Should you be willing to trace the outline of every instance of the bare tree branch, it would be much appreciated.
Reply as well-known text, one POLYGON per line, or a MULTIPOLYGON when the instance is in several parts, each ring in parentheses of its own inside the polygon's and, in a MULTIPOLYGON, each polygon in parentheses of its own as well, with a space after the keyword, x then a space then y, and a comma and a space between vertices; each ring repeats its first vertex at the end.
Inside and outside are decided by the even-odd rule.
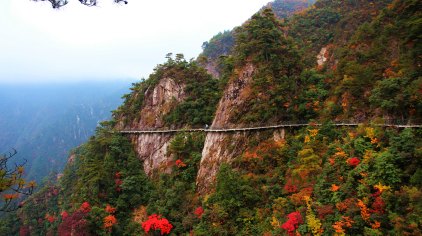
POLYGON ((12 149, 13 151, 6 154, 0 155, 0 211, 7 212, 14 211, 21 205, 17 203, 20 197, 24 195, 31 195, 36 185, 34 181, 26 182, 23 177, 24 173, 24 166, 28 160, 24 160, 21 164, 14 163, 13 165, 9 162, 17 153, 16 149, 12 149))
MULTIPOLYGON (((61 7, 66 5, 68 2, 68 0, 32 0, 35 1, 49 1, 52 5, 53 8, 57 9, 61 7)), ((96 6, 97 4, 97 0, 78 0, 80 3, 86 6, 96 6)), ((128 1, 126 0, 112 0, 116 3, 121 3, 128 4, 128 1)))

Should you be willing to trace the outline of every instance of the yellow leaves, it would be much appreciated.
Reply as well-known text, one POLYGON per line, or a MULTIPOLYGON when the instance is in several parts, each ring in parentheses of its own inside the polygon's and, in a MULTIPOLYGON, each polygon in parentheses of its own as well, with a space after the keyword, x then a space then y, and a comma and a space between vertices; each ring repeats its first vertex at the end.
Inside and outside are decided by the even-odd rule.
POLYGON ((365 150, 364 157, 363 155, 363 160, 365 163, 369 162, 372 158, 373 157, 373 153, 372 150, 365 150))
POLYGON ((24 179, 20 178, 22 179, 18 179, 17 184, 19 188, 23 188, 25 184, 26 183, 24 179))
POLYGON ((146 207, 141 205, 141 206, 134 210, 133 215, 133 221, 138 223, 141 224, 147 220, 148 218, 147 211, 146 207))
POLYGON ((365 133, 366 133, 365 137, 370 138, 371 142, 371 144, 376 144, 380 141, 375 137, 375 129, 371 127, 366 127, 365 129, 365 133))
POLYGON ((18 166, 20 167, 16 167, 18 168, 16 169, 19 174, 23 174, 24 172, 24 167, 22 166, 18 166))
POLYGON ((306 135, 304 139, 304 143, 309 143, 311 141, 311 137, 312 139, 316 137, 318 133, 318 129, 310 129, 309 131, 308 129, 309 135, 306 135))
POLYGON ((311 200, 310 196, 304 196, 307 206, 307 210, 306 217, 307 223, 313 234, 314 235, 318 235, 316 236, 322 235, 323 231, 322 226, 322 224, 318 218, 317 219, 312 209, 311 204, 311 200))
POLYGON ((390 190, 391 188, 390 186, 386 186, 381 184, 381 183, 376 184, 378 185, 374 185, 374 188, 378 189, 381 193, 386 190, 390 190))
POLYGON ((304 143, 309 143, 310 141, 310 136, 306 135, 304 139, 304 143))
POLYGON ((309 130, 310 137, 315 137, 318 133, 318 129, 313 129, 309 130))
POLYGON ((36 182, 35 181, 31 181, 27 184, 27 188, 32 188, 36 187, 36 182))
POLYGON ((343 158, 343 159, 347 158, 348 155, 346 154, 344 150, 343 150, 339 147, 338 146, 337 151, 334 155, 334 157, 339 158, 343 158))
POLYGON ((275 229, 281 228, 280 227, 281 225, 277 218, 274 216, 272 216, 271 224, 274 228, 275 229))

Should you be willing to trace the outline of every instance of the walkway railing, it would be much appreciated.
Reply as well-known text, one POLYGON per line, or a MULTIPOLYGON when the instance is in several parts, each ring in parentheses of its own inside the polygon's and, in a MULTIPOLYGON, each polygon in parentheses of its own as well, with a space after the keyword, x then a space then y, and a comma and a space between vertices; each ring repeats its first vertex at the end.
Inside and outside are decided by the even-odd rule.
MULTIPOLYGON (((204 128, 180 129, 175 129, 153 130, 122 130, 118 132, 126 134, 160 134, 167 133, 190 132, 206 132, 210 133, 239 132, 250 131, 267 130, 283 128, 295 127, 314 126, 320 126, 324 124, 318 123, 310 123, 288 123, 275 125, 265 126, 246 127, 232 128, 221 127, 221 128, 216 127, 204 128)), ((378 124, 369 124, 375 126, 387 127, 402 128, 422 128, 422 124, 405 124, 383 123, 378 124)), ((330 125, 337 126, 358 126, 364 123, 342 122, 343 123, 333 123, 330 125)))

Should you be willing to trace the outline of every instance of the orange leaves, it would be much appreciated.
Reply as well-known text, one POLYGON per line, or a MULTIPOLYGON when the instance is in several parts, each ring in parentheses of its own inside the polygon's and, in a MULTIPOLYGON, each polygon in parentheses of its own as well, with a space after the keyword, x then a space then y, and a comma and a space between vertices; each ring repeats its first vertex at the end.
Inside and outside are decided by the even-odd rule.
POLYGON ((354 222, 350 217, 346 216, 342 216, 342 220, 338 221, 335 222, 332 226, 336 233, 339 234, 344 235, 345 231, 344 227, 351 228, 354 222))
POLYGON ((246 151, 243 156, 243 158, 247 160, 254 159, 258 158, 258 154, 255 152, 246 151))
POLYGON ((345 211, 349 208, 355 205, 355 201, 356 202, 354 198, 348 198, 343 201, 338 203, 336 203, 336 207, 340 212, 344 212, 345 211))
POLYGON ((333 192, 335 192, 339 190, 340 188, 340 186, 335 185, 337 184, 332 184, 330 190, 333 192))
POLYGON ((107 204, 105 208, 105 211, 110 214, 104 218, 103 221, 103 227, 110 232, 111 232, 112 227, 117 223, 117 220, 114 215, 111 215, 116 212, 116 208, 113 207, 108 204, 107 204))
POLYGON ((109 215, 105 217, 103 221, 104 225, 104 228, 110 230, 111 230, 112 226, 117 223, 117 220, 114 215, 109 215))
POLYGON ((304 203, 305 203, 307 198, 312 195, 313 189, 312 187, 309 187, 301 189, 298 193, 294 194, 293 194, 289 197, 291 201, 294 205, 300 205, 304 203))
POLYGON ((376 221, 373 222, 375 223, 371 223, 371 225, 372 229, 376 229, 380 228, 381 224, 380 222, 376 221))
POLYGON ((270 141, 265 141, 260 143, 257 147, 247 150, 243 155, 243 159, 245 160, 260 159, 265 156, 271 154, 271 152, 275 150, 283 147, 286 143, 286 141, 284 140, 277 141, 269 140, 270 141))
POLYGON ((106 212, 111 214, 115 213, 116 209, 117 208, 112 207, 108 204, 107 203, 105 210, 106 212))
POLYGON ((19 196, 19 194, 17 193, 13 194, 4 194, 3 197, 6 202, 9 201, 14 200, 12 199, 17 199, 19 196))
POLYGON ((369 209, 367 207, 363 202, 362 200, 358 199, 358 203, 356 204, 361 210, 361 215, 363 219, 363 220, 368 221, 370 217, 369 209))

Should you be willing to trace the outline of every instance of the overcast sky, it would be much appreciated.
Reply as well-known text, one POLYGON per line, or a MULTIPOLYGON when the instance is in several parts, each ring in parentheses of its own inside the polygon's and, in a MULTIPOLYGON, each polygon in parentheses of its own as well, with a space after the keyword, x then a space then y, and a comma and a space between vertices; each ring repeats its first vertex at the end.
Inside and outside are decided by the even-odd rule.
POLYGON ((58 10, 52 9, 48 2, 33 2, 29 0, 0 0, 0 82, 19 82, 72 81, 127 78, 140 79, 149 75, 157 64, 164 62, 166 53, 184 53, 186 58, 195 58, 200 53, 202 43, 221 31, 230 29, 241 24, 270 0, 134 0, 129 0, 129 5, 115 5, 112 0, 101 0, 99 7, 85 7, 76 0, 70 0, 68 5, 58 10))

